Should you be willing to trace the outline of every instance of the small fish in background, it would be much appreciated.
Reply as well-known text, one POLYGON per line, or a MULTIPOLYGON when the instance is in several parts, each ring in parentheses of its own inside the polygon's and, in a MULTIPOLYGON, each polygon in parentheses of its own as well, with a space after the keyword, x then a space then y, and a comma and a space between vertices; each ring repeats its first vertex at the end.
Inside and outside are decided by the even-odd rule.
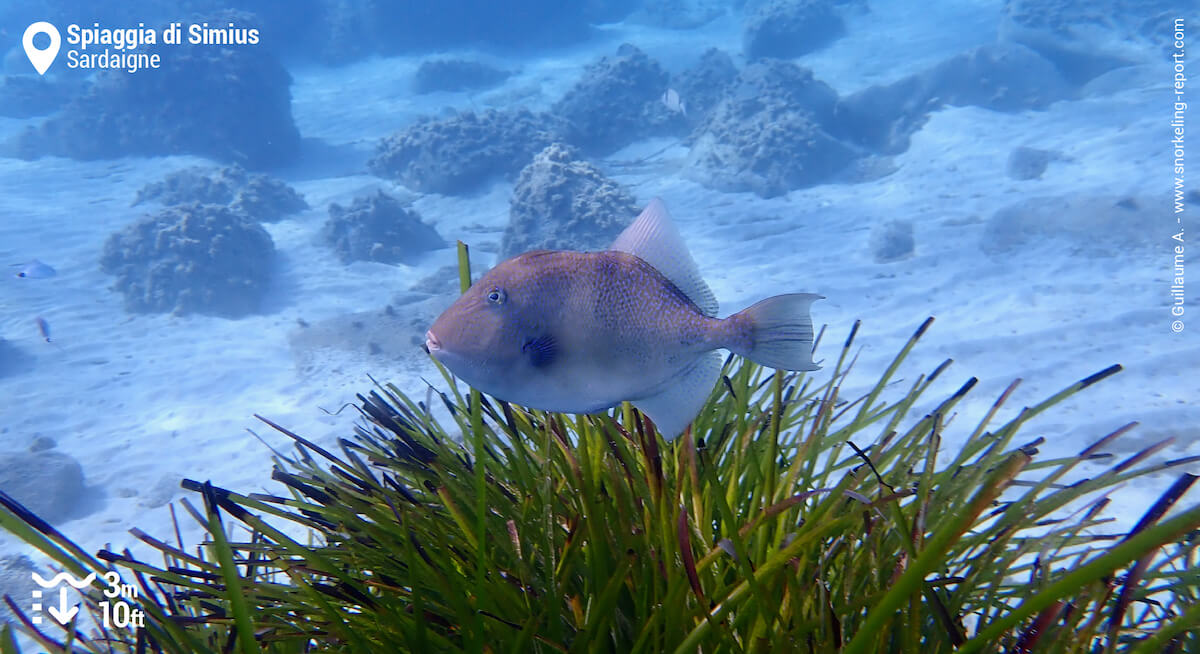
POLYGON ((667 440, 675 439, 699 413, 719 377, 723 359, 715 350, 724 348, 772 369, 815 370, 810 305, 822 296, 805 293, 774 296, 724 319, 717 318, 717 299, 701 277, 661 199, 654 199, 606 252, 532 251, 504 261, 487 273, 435 320, 426 335, 426 348, 449 370, 470 385, 497 398, 537 409, 570 413, 594 413, 628 401, 652 419, 667 440))
POLYGON ((675 89, 669 88, 661 95, 661 101, 670 111, 681 114, 687 118, 686 106, 675 89))
POLYGON ((54 268, 36 259, 23 264, 13 264, 13 267, 17 267, 20 269, 14 275, 19 278, 40 279, 51 278, 57 274, 54 268))
POLYGON ((35 320, 38 329, 45 342, 51 343, 51 336, 50 327, 47 321, 43 317, 39 316, 35 320))

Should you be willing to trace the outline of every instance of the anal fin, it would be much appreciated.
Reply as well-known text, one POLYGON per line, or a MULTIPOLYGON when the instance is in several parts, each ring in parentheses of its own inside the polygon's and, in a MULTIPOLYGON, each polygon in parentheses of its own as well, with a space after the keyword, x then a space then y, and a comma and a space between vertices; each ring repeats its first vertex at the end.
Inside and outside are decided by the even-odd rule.
POLYGON ((667 441, 671 441, 678 437, 700 412, 719 378, 722 361, 720 354, 714 351, 698 357, 695 363, 668 381, 657 394, 633 401, 633 405, 649 417, 667 441))

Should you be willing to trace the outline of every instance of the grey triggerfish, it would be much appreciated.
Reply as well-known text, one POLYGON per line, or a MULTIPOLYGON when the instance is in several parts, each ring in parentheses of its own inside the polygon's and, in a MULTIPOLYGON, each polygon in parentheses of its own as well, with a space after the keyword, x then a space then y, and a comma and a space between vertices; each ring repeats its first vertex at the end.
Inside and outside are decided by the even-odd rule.
POLYGON ((662 201, 655 198, 606 252, 532 251, 508 259, 489 271, 438 317, 426 335, 426 348, 450 371, 470 385, 497 398, 536 409, 573 413, 595 413, 628 401, 648 416, 668 440, 676 438, 698 414, 719 378, 722 358, 715 350, 724 348, 767 367, 801 371, 818 369, 812 360, 813 330, 808 308, 820 295, 804 293, 774 296, 723 319, 717 318, 717 300, 700 275, 662 201))

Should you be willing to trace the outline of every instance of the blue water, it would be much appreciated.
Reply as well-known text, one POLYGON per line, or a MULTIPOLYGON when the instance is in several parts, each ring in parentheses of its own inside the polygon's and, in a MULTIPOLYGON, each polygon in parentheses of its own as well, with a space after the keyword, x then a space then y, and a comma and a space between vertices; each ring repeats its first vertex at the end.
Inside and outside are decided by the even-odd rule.
MULTIPOLYGON (((90 548, 133 546, 130 526, 165 535, 180 476, 251 491, 269 486, 270 452, 246 431, 264 432, 256 412, 325 443, 349 433, 352 417, 328 415, 377 376, 419 393, 436 374, 421 348, 426 328, 456 296, 453 242, 467 242, 478 271, 529 248, 603 249, 652 197, 663 197, 726 315, 776 292, 817 292, 814 320, 829 330, 816 358, 829 360, 855 320, 863 319, 857 388, 865 387, 927 315, 938 319, 904 376, 909 381, 949 357, 956 361, 942 391, 978 375, 980 392, 962 405, 962 422, 971 424, 1015 377, 1025 379, 1012 403, 1029 404, 1115 362, 1127 370, 1035 424, 1049 452, 1072 452, 1130 421, 1140 421, 1117 454, 1172 437, 1157 462, 1196 454, 1200 443, 1199 285, 1188 283, 1200 190, 1190 173, 1188 50, 1200 13, 1182 3, 933 1, 919 7, 899 0, 796 1, 436 2, 301 2, 0 3, 0 273, 0 487, 90 548), (37 20, 53 26, 30 34, 31 56, 22 41, 37 20)), ((0 593, 26 594, 29 549, 0 535, 0 593)), ((1118 497, 1132 518, 1174 471, 1118 497)))

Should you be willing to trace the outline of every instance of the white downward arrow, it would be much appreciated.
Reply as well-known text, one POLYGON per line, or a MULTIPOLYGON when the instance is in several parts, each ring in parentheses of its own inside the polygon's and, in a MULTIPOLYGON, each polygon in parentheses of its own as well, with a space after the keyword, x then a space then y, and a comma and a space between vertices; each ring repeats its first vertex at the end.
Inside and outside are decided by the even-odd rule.
POLYGON ((48 611, 56 621, 65 626, 69 621, 75 617, 79 610, 78 606, 68 607, 67 588, 60 588, 60 598, 59 607, 49 607, 48 611))

